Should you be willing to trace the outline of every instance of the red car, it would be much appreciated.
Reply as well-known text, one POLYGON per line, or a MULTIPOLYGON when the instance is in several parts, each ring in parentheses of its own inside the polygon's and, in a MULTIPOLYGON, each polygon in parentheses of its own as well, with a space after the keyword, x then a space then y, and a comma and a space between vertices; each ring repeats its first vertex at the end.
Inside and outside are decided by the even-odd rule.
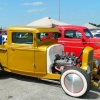
POLYGON ((7 30, 0 30, 0 34, 3 34, 7 32, 7 30))
POLYGON ((72 51, 73 53, 74 51, 75 56, 78 56, 80 52, 81 52, 84 47, 89 46, 93 48, 94 48, 94 59, 95 57, 98 61, 98 65, 100 65, 100 38, 95 38, 87 27, 80 26, 70 25, 65 25, 63 26, 58 26, 54 27, 57 28, 61 33, 59 36, 58 42, 59 44, 63 44, 64 45, 64 49, 65 53, 67 51, 70 55, 72 51))
MULTIPOLYGON (((71 52, 73 51, 75 54, 76 55, 80 54, 78 53, 81 52, 82 48, 86 47, 87 46, 93 47, 96 51, 96 53, 97 54, 97 50, 98 51, 100 50, 100 39, 98 38, 93 37, 92 33, 90 32, 88 28, 81 26, 69 25, 66 25, 62 26, 58 26, 54 27, 57 28, 61 33, 60 37, 59 35, 58 43, 62 44, 64 45, 65 53, 66 51, 71 52)), ((97 57, 99 60, 100 58, 100 54, 99 55, 96 55, 94 56, 97 57)), ((100 52, 98 52, 99 53, 100 53, 100 52)))

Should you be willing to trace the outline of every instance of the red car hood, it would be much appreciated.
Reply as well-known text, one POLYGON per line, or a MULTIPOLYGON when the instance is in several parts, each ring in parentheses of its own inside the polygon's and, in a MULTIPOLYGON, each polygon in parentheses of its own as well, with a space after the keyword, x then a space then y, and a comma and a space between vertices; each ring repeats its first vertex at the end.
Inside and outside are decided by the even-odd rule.
POLYGON ((94 38, 90 38, 90 42, 100 42, 100 38, 92 37, 94 38))
POLYGON ((100 61, 100 38, 99 38, 93 37, 95 38, 90 38, 89 41, 91 45, 92 43, 92 45, 94 49, 94 58, 98 58, 100 61))
POLYGON ((100 49, 96 49, 95 51, 94 49, 94 58, 98 58, 100 61, 100 49))
POLYGON ((92 43, 92 47, 95 49, 100 49, 100 38, 90 38, 89 41, 91 45, 92 43))

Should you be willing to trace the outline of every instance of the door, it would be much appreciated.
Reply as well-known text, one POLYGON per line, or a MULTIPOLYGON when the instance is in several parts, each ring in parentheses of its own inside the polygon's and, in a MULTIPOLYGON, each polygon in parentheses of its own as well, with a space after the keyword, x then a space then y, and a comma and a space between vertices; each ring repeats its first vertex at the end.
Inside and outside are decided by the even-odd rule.
POLYGON ((86 43, 86 42, 84 38, 81 37, 83 37, 81 32, 80 32, 76 30, 65 30, 64 33, 64 37, 62 43, 63 44, 65 48, 64 47, 65 51, 66 53, 66 51, 70 53, 73 52, 74 52, 75 55, 78 56, 82 49, 83 48, 85 47, 86 43))
POLYGON ((33 46, 34 42, 33 39, 33 35, 32 33, 24 32, 13 32, 12 35, 12 40, 11 38, 12 43, 13 44, 9 45, 8 50, 8 64, 9 68, 13 71, 22 72, 20 73, 24 72, 22 73, 28 73, 32 72, 33 74, 34 70, 34 44, 33 46))

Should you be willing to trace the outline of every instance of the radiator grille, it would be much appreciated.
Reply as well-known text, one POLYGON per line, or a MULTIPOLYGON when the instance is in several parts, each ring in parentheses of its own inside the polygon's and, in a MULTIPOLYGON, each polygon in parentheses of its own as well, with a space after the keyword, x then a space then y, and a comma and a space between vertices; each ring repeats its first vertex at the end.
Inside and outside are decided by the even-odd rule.
POLYGON ((88 55, 88 64, 91 68, 91 72, 92 71, 93 63, 93 50, 91 50, 88 55))

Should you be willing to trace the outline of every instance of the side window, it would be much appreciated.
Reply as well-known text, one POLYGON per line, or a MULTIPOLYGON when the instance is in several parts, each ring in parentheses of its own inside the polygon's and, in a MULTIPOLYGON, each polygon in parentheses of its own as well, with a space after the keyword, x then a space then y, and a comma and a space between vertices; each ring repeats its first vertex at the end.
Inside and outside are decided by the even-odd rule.
POLYGON ((76 38, 78 38, 82 37, 82 34, 78 31, 76 31, 76 38))
POLYGON ((38 33, 37 36, 37 40, 40 41, 46 40, 49 39, 49 34, 45 32, 43 33, 38 33))
POLYGON ((76 31, 72 30, 66 30, 64 33, 64 37, 67 38, 75 38, 76 36, 76 31))
POLYGON ((43 41, 51 39, 56 40, 58 37, 58 33, 54 32, 44 32, 42 33, 37 33, 37 41, 43 41))
POLYGON ((33 34, 32 33, 24 32, 13 32, 12 35, 12 42, 14 43, 27 44, 32 44, 33 42, 33 34))
POLYGON ((78 31, 74 30, 66 30, 64 33, 64 37, 67 38, 79 38, 83 35, 78 31))

